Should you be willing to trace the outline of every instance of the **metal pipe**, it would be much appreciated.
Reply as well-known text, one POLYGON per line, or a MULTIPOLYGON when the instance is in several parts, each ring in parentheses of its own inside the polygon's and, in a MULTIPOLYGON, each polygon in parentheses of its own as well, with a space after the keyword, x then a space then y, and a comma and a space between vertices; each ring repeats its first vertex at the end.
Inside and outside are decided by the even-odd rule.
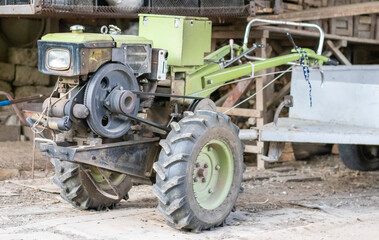
MULTIPOLYGON (((24 125, 28 125, 20 110, 19 109, 16 104, 12 104, 12 108, 13 108, 16 114, 19 118, 22 124, 24 125)), ((0 95, 6 96, 7 97, 9 101, 12 101, 13 100, 12 96, 8 93, 3 91, 0 91, 0 95)))
POLYGON ((258 131, 253 129, 241 129, 239 133, 239 136, 240 140, 245 141, 252 141, 258 139, 258 131))
POLYGON ((271 24, 279 24, 284 25, 299 26, 303 27, 316 28, 320 33, 320 38, 318 47, 317 52, 317 54, 321 55, 323 47, 325 35, 324 32, 321 27, 316 24, 304 23, 291 22, 283 21, 279 21, 263 19, 253 19, 247 25, 244 37, 243 48, 247 48, 248 41, 252 24, 256 22, 261 22, 271 24))

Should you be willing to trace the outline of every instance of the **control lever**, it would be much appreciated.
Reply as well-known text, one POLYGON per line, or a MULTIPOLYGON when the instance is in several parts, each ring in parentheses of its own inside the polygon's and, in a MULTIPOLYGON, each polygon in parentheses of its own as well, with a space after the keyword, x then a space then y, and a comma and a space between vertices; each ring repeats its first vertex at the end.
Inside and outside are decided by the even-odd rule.
POLYGON ((291 33, 287 32, 286 35, 289 40, 293 46, 295 50, 297 48, 299 47, 295 44, 295 43, 291 33))

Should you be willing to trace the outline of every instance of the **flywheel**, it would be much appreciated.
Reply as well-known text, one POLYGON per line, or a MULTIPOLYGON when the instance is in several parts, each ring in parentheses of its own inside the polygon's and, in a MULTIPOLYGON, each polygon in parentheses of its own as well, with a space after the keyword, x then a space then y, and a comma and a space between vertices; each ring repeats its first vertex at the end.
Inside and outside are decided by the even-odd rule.
POLYGON ((125 113, 135 116, 138 112, 140 100, 138 95, 132 93, 132 91, 139 91, 139 86, 135 76, 128 66, 121 64, 110 63, 103 66, 92 76, 85 91, 84 102, 90 112, 87 122, 93 132, 103 137, 112 138, 118 138, 125 134, 130 128, 132 124, 130 119, 122 114, 125 113))

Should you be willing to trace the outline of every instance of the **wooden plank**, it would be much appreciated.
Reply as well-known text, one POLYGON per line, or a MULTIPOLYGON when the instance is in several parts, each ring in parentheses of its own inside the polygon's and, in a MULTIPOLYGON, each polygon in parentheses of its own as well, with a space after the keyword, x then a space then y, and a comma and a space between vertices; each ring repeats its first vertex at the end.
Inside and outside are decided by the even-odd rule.
MULTIPOLYGON (((271 32, 284 33, 290 32, 293 36, 294 35, 302 36, 319 38, 319 33, 305 30, 300 30, 292 29, 281 27, 266 26, 262 26, 257 28, 262 29, 263 29, 267 30, 271 32)), ((379 40, 369 39, 363 39, 355 37, 340 36, 331 34, 325 34, 325 38, 327 39, 336 40, 344 40, 351 43, 358 44, 372 44, 379 45, 379 40)))
POLYGON ((352 64, 350 62, 343 54, 334 44, 331 40, 327 40, 327 42, 326 42, 328 46, 337 58, 340 61, 345 65, 351 66, 352 64))
POLYGON ((252 80, 248 80, 237 83, 237 84, 233 89, 231 92, 231 93, 227 99, 225 101, 222 106, 222 107, 227 108, 234 106, 243 94, 248 88, 248 87, 252 82, 252 80))
POLYGON ((255 18, 259 18, 275 20, 292 21, 298 21, 313 20, 334 18, 348 16, 353 16, 358 15, 378 13, 379 11, 379 2, 377 1, 375 2, 370 2, 337 6, 333 6, 315 9, 306 10, 297 12, 286 13, 275 15, 269 15, 265 16, 253 17, 248 18, 249 21, 255 18))
POLYGON ((258 154, 261 153, 261 147, 256 146, 252 145, 245 145, 245 149, 244 152, 249 153, 254 153, 258 154))
MULTIPOLYGON (((228 115, 244 117, 248 117, 250 118, 255 117, 253 118, 258 118, 262 116, 262 112, 254 109, 239 108, 235 108, 225 113, 228 115)), ((219 107, 217 107, 217 110, 220 112, 224 112, 231 108, 219 107)))
MULTIPOLYGON (((244 37, 245 29, 238 30, 232 29, 226 29, 218 28, 217 31, 213 30, 212 35, 212 39, 230 39, 228 38, 237 39, 243 39, 244 37)), ((250 36, 248 37, 251 39, 258 38, 265 34, 268 34, 267 32, 265 33, 263 31, 257 30, 259 31, 252 31, 250 36)))
MULTIPOLYGON (((259 90, 261 90, 264 86, 269 80, 267 76, 257 79, 256 80, 256 92, 260 91, 258 94, 256 96, 256 109, 259 111, 263 111, 261 112, 266 113, 266 99, 265 97, 267 93, 267 89, 263 91, 259 90)), ((263 142, 258 141, 257 144, 258 149, 259 147, 259 152, 257 155, 257 168, 260 169, 266 169, 268 165, 268 163, 264 161, 263 162, 262 156, 267 153, 266 152, 268 144, 263 142)), ((265 49, 261 48, 259 48, 256 52, 256 57, 266 58, 268 57, 265 49)), ((264 115, 262 117, 257 119, 257 127, 263 127, 267 120, 266 114, 262 114, 264 115)), ((262 39, 257 39, 257 43, 259 43, 265 45, 267 44, 267 38, 260 38, 262 39)), ((267 73, 268 70, 264 70, 259 73, 262 74, 267 73)))

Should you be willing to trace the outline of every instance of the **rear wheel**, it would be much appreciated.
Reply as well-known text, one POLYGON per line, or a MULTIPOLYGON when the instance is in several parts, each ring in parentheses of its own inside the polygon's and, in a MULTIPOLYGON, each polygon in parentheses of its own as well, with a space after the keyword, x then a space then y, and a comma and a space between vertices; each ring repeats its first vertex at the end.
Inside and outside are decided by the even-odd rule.
POLYGON ((132 183, 130 178, 123 174, 99 169, 95 167, 88 167, 66 161, 64 161, 57 159, 52 159, 51 161, 55 167, 54 183, 58 185, 61 189, 61 197, 76 207, 83 209, 95 209, 100 210, 112 207, 123 199, 127 199, 128 197, 127 192, 132 188, 132 183))
POLYGON ((154 163, 154 168, 157 173, 156 182, 154 186, 154 192, 159 200, 158 210, 166 217, 169 225, 178 229, 185 229, 199 231, 222 225, 233 208, 239 193, 242 179, 243 167, 243 153, 242 144, 238 137, 238 128, 231 122, 229 117, 221 113, 203 110, 199 110, 195 114, 191 113, 179 122, 171 124, 173 130, 169 134, 166 139, 160 142, 162 149, 158 162, 154 163))
POLYGON ((365 145, 339 145, 339 152, 341 159, 345 166, 353 170, 368 171, 379 170, 379 146, 365 145))

